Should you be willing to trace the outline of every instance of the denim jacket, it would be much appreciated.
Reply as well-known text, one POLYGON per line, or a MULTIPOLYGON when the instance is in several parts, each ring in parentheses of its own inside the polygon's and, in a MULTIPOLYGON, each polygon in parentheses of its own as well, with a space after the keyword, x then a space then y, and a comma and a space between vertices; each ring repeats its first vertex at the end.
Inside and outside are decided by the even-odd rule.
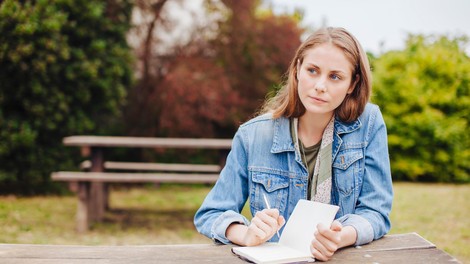
MULTIPOLYGON (((230 243, 225 234, 229 225, 235 222, 249 225, 249 220, 240 213, 249 199, 251 215, 266 208, 263 199, 263 194, 267 195, 271 208, 277 208, 284 217, 288 219, 299 199, 307 199, 308 173, 295 146, 290 133, 289 119, 283 117, 275 119, 269 114, 263 114, 241 125, 234 137, 231 150, 218 180, 195 215, 194 222, 198 231, 217 242, 230 243)), ((332 180, 331 203, 340 207, 336 217, 344 226, 353 226, 357 232, 357 239, 355 245, 361 245, 380 238, 390 230, 389 214, 391 209, 393 194, 388 148, 386 127, 378 106, 369 103, 358 120, 346 124, 335 118, 332 154, 332 180)), ((269 241, 277 241, 279 237, 273 236, 269 241)))

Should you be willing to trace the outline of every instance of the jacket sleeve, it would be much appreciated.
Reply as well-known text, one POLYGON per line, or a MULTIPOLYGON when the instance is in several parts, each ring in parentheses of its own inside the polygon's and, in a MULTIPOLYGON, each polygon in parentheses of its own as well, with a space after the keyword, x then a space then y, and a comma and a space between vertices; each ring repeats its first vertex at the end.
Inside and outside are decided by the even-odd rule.
POLYGON ((364 123, 368 125, 366 133, 365 163, 364 172, 362 180, 362 187, 359 193, 354 214, 345 215, 338 220, 345 226, 353 226, 357 232, 357 236, 356 245, 360 245, 365 244, 382 237, 390 230, 391 225, 389 216, 391 209, 393 197, 393 188, 390 167, 386 127, 382 116, 378 107, 374 105, 368 120, 364 123))
POLYGON ((227 244, 230 243, 225 234, 229 225, 235 222, 248 225, 249 221, 241 213, 248 197, 247 156, 242 133, 240 129, 234 137, 231 150, 227 157, 226 163, 216 183, 205 199, 203 203, 195 215, 194 219, 194 223, 198 231, 202 234, 210 238, 215 242, 227 244))

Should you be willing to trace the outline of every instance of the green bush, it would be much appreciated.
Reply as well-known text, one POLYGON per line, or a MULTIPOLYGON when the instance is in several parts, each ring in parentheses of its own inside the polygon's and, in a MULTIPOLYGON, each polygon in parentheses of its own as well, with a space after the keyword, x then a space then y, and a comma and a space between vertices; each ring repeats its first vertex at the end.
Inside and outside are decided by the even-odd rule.
POLYGON ((374 83, 374 101, 381 106, 388 129, 392 172, 393 177, 398 180, 453 182, 470 182, 470 134, 468 130, 470 121, 470 60, 463 48, 467 42, 465 38, 450 39, 446 37, 436 37, 410 36, 405 49, 400 51, 389 51, 373 61, 374 83))
POLYGON ((125 0, 112 0, 108 1, 94 0, 46 0, 28 1, 6 0, 0 3, 0 180, 0 191, 19 191, 29 193, 43 192, 53 186, 49 180, 51 171, 71 166, 74 162, 71 151, 63 147, 61 141, 64 136, 75 134, 109 134, 113 128, 125 99, 128 87, 131 83, 130 52, 125 36, 129 28, 132 5, 125 0))

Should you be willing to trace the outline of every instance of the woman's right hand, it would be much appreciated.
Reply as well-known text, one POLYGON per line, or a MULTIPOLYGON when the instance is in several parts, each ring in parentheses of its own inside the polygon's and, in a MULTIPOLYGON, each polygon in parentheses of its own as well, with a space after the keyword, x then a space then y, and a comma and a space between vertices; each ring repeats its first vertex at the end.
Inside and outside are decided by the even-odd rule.
POLYGON ((275 209, 265 209, 256 213, 249 226, 245 226, 240 224, 233 224, 228 227, 226 233, 226 237, 231 241, 236 244, 244 246, 254 246, 259 245, 265 242, 274 236, 276 233, 286 222, 283 216, 279 214, 279 210, 275 209))

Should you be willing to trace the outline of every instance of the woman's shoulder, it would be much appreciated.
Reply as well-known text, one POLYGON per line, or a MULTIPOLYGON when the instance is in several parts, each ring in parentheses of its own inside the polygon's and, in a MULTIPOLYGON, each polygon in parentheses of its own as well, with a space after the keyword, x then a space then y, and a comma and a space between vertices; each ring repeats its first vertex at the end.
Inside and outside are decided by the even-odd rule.
POLYGON ((362 115, 368 115, 375 114, 379 112, 380 112, 380 110, 379 106, 373 103, 370 102, 366 104, 364 111, 362 115))
POLYGON ((359 120, 362 122, 374 122, 382 119, 382 114, 379 106, 373 103, 368 102, 362 114, 360 115, 359 120))
POLYGON ((259 115, 247 121, 240 126, 240 128, 255 126, 261 126, 272 123, 275 119, 273 118, 272 113, 265 113, 260 115, 259 115))
POLYGON ((364 125, 369 129, 377 128, 385 124, 384 121, 380 108, 378 105, 372 103, 368 103, 366 106, 364 111, 359 118, 360 122, 364 125))
POLYGON ((240 125, 239 131, 246 134, 258 137, 271 137, 277 131, 282 134, 289 126, 289 119, 285 117, 274 118, 272 113, 266 113, 257 116, 240 125))

